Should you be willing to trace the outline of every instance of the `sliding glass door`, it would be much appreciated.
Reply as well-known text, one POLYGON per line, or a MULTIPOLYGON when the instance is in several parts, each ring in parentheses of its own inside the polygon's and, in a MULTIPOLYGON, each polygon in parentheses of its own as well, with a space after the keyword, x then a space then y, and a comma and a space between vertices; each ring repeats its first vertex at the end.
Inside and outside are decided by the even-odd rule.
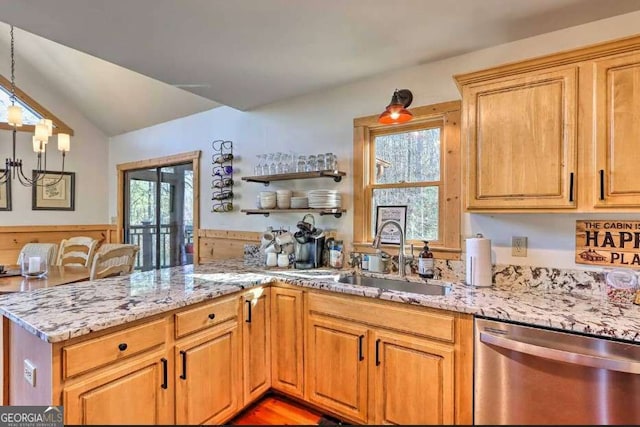
POLYGON ((147 270, 189 264, 193 263, 193 171, 192 162, 182 164, 125 171, 124 204, 124 242, 138 245, 140 249, 135 269, 147 270))

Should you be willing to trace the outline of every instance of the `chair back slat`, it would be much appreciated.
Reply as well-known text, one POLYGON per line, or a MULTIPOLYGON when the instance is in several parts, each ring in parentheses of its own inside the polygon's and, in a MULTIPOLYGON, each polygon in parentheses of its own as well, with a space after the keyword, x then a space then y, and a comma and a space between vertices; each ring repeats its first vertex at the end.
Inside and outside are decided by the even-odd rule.
POLYGON ((90 280, 94 280, 119 274, 127 274, 132 273, 136 256, 139 250, 138 245, 124 244, 107 244, 100 248, 98 252, 95 256, 91 267, 90 280))
POLYGON ((78 236, 67 239, 63 239, 60 244, 60 248, 58 252, 58 258, 57 265, 81 265, 87 267, 91 267, 91 266, 98 241, 92 238, 83 236, 78 236))

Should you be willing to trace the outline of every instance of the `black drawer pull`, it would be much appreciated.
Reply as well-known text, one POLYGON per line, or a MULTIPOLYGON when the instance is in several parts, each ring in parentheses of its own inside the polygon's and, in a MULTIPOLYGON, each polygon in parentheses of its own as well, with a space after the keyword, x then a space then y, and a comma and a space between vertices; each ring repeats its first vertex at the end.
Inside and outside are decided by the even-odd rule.
POLYGON ((161 360, 163 367, 163 381, 161 387, 161 388, 166 389, 168 388, 168 362, 166 358, 161 358, 161 360))
POLYGON ((377 339, 375 345, 375 365, 378 366, 380 365, 380 360, 379 356, 380 356, 379 350, 379 346, 381 341, 380 339, 377 339))
POLYGON ((180 376, 181 379, 186 380, 187 378, 187 354, 186 352, 181 350, 180 353, 180 354, 182 358, 182 373, 180 376))
POLYGON ((600 200, 604 200, 605 199, 604 178, 604 171, 602 168, 599 172, 600 180, 600 200))
POLYGON ((248 306, 248 310, 247 319, 244 321, 247 323, 251 323, 252 321, 252 304, 250 300, 247 300, 246 303, 248 306))
POLYGON ((360 361, 364 360, 363 347, 364 335, 360 335, 358 339, 359 341, 359 346, 358 353, 359 361, 360 361))
POLYGON ((118 345, 118 349, 121 351, 125 351, 128 347, 129 346, 125 343, 121 343, 118 345))
POLYGON ((213 320, 215 317, 215 313, 210 313, 208 316, 209 319, 213 320))

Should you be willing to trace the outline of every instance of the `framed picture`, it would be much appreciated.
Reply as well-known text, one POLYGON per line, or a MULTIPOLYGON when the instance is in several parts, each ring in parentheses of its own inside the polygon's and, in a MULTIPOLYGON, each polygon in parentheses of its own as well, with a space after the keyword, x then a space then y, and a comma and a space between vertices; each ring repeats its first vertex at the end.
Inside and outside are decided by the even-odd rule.
POLYGON ((71 172, 39 171, 33 170, 33 180, 40 174, 46 174, 39 180, 38 184, 32 187, 32 210, 75 210, 75 173, 71 172))
MULTIPOLYGON (((6 182, 0 184, 0 211, 11 211, 12 207, 11 206, 11 176, 9 175, 6 182)), ((6 170, 0 169, 0 177, 4 172, 6 170)))
MULTIPOLYGON (((407 205, 391 205, 387 206, 377 206, 376 217, 376 222, 375 233, 377 234, 380 227, 385 221, 392 220, 397 221, 405 232, 406 234, 406 225, 407 205)), ((399 230, 395 227, 389 226, 383 230, 380 241, 383 244, 394 244, 399 245, 401 240, 399 230)))

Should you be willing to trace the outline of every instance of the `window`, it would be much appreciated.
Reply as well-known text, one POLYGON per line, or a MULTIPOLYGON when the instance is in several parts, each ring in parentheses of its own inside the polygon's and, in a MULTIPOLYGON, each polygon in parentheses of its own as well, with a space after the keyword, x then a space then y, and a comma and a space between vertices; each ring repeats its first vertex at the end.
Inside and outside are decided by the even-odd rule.
MULTIPOLYGON (((8 108, 11 104, 11 94, 10 90, 0 86, 0 122, 5 123, 8 121, 8 108)), ((36 125, 41 118, 42 120, 42 116, 32 110, 28 105, 23 102, 18 98, 16 98, 16 104, 21 106, 23 111, 23 124, 28 125, 36 125)))
MULTIPOLYGON (((23 115, 23 125, 17 128, 18 132, 34 133, 35 124, 42 118, 47 118, 52 120, 54 128, 54 133, 62 132, 73 136, 75 132, 71 128, 32 98, 17 87, 15 88, 16 98, 16 103, 22 107, 23 115)), ((11 130, 14 128, 7 123, 7 108, 11 103, 11 82, 0 74, 0 129, 11 130)))
POLYGON ((374 236, 377 205, 407 205, 406 237, 408 243, 420 244, 421 240, 428 240, 437 257, 458 258, 460 250, 460 183, 461 179, 460 160, 460 103, 456 101, 412 109, 415 119, 404 125, 379 125, 376 116, 354 119, 354 233, 353 240, 356 247, 370 245, 374 236))

